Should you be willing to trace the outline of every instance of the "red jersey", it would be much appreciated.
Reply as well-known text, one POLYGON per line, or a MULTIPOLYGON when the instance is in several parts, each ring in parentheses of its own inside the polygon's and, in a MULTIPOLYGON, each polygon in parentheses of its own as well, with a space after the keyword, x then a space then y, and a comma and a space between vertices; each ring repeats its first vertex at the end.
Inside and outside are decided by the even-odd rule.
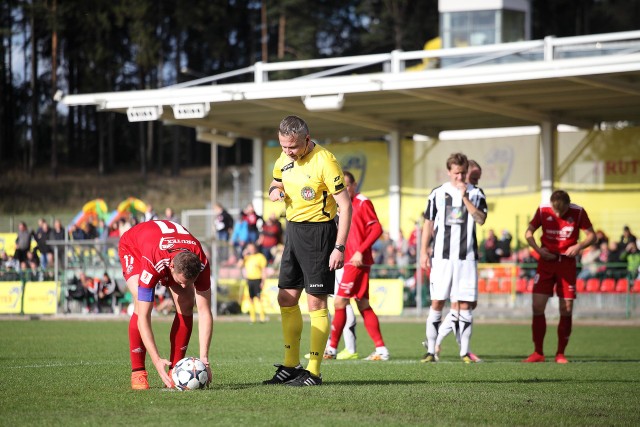
POLYGON ((352 218, 345 251, 345 262, 348 262, 356 251, 361 252, 363 256, 363 264, 368 267, 374 263, 371 248, 373 244, 382 235, 382 228, 380 224, 372 202, 366 197, 361 194, 356 194, 352 201, 352 218))
POLYGON ((542 226, 541 246, 555 254, 564 254, 569 247, 574 245, 578 242, 579 234, 579 230, 585 230, 591 228, 592 226, 586 211, 580 206, 571 203, 568 210, 562 217, 558 217, 552 208, 551 204, 542 204, 537 210, 530 224, 535 230, 542 226))
MULTIPOLYGON (((143 288, 153 290, 158 283, 167 286, 177 285, 172 276, 169 267, 170 262, 173 257, 182 251, 192 252, 199 256, 201 263, 201 272, 195 282, 195 288, 199 291, 205 291, 211 288, 210 275, 210 267, 206 256, 199 241, 182 226, 177 223, 165 220, 154 220, 138 224, 124 233, 120 240, 119 247, 119 254, 125 279, 139 273, 139 288, 143 288)), ((139 300, 142 294, 139 289, 139 300)))

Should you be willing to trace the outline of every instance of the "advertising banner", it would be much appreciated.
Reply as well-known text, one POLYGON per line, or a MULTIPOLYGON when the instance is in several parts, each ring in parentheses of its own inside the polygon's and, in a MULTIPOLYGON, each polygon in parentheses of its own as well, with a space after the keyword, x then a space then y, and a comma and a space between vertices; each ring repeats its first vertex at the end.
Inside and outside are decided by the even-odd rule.
POLYGON ((18 281, 14 281, 10 282, 0 282, 0 314, 20 314, 22 307, 22 282, 18 281))
POLYGON ((59 295, 60 287, 57 282, 49 281, 44 282, 25 282, 24 299, 24 314, 55 314, 57 311, 57 304, 59 295))

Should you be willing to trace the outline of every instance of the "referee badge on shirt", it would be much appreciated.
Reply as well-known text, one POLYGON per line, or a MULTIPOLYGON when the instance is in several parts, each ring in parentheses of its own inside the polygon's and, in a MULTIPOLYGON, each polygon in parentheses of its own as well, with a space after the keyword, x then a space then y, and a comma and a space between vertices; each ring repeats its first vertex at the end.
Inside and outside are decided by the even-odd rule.
POLYGON ((466 213, 466 208, 463 206, 458 207, 452 206, 446 206, 445 215, 445 225, 458 225, 464 223, 464 217, 466 213))
POLYGON ((309 201, 313 200, 315 198, 316 194, 315 190, 312 187, 304 186, 301 191, 301 195, 304 200, 309 201))

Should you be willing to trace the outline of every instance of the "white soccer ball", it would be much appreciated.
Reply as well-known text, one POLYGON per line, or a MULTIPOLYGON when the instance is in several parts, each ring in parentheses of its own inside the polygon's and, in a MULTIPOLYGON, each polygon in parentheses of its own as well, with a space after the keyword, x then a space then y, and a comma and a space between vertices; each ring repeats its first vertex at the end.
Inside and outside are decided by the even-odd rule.
POLYGON ((207 370, 205 364, 199 359, 192 357, 185 357, 178 362, 173 368, 172 374, 172 378, 176 389, 182 391, 201 389, 205 388, 209 379, 207 370))

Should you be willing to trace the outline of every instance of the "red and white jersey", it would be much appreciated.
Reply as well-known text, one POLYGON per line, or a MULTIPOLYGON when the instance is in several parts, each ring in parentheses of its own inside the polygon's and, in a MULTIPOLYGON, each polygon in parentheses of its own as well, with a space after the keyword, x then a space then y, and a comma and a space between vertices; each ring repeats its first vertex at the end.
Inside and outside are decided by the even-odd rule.
POLYGON ((210 268, 207 258, 199 241, 182 226, 175 222, 164 220, 153 220, 138 224, 123 234, 119 244, 123 272, 126 278, 133 274, 139 274, 139 287, 153 289, 159 283, 164 286, 170 286, 178 284, 173 280, 169 267, 170 262, 173 257, 182 251, 188 251, 197 254, 201 261, 201 272, 195 282, 195 288, 200 291, 205 291, 210 288, 210 268))
POLYGON ((365 196, 361 194, 356 194, 352 200, 352 215, 351 224, 346 244, 345 255, 345 262, 349 262, 354 253, 358 251, 362 253, 363 257, 363 264, 368 267, 374 263, 371 248, 373 244, 379 238, 382 233, 382 228, 380 224, 372 202, 365 196))
POLYGON ((575 204, 570 204, 569 209, 562 217, 558 217, 552 208, 550 203, 540 205, 529 225, 535 230, 542 227, 541 246, 555 254, 564 254, 567 249, 578 242, 579 234, 579 230, 586 230, 592 227, 592 225, 586 211, 582 207, 575 204))

